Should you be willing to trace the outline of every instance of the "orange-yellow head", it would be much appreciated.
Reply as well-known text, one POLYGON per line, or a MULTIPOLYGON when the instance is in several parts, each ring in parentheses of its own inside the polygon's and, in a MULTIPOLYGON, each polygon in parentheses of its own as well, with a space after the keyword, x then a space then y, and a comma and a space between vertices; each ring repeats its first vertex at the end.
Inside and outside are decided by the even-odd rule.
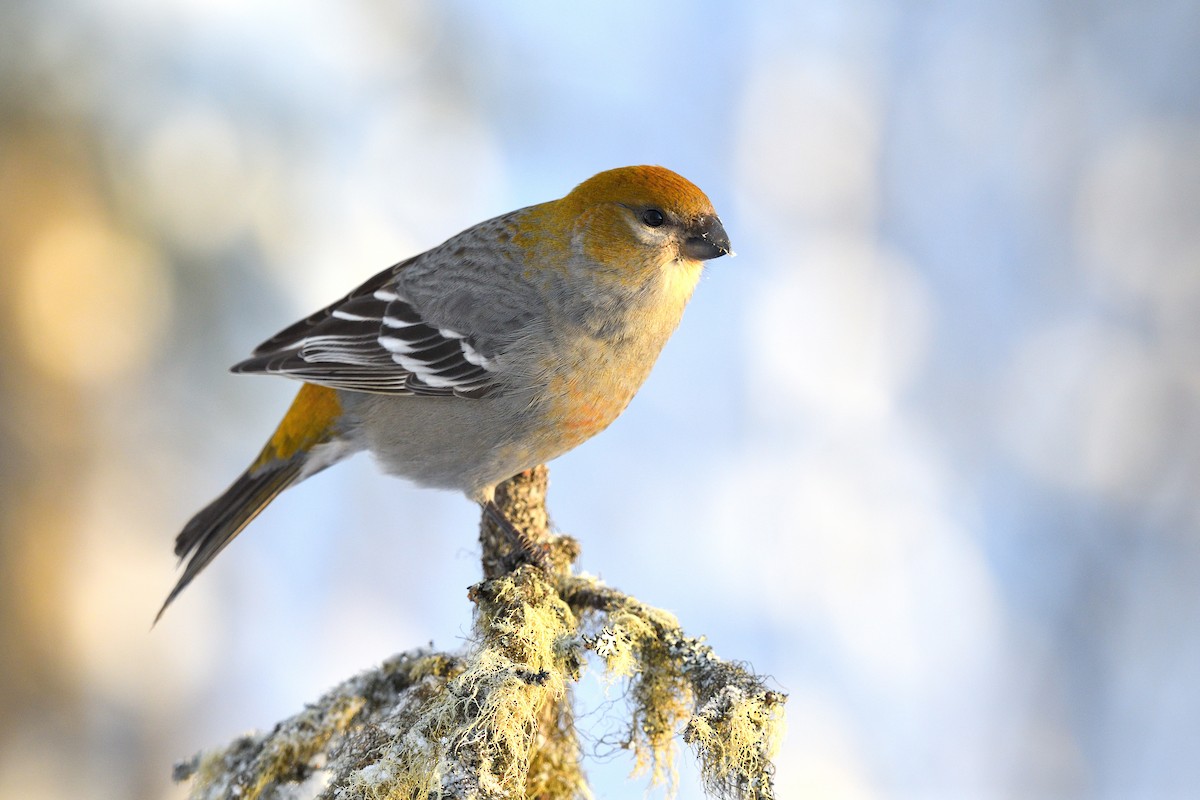
POLYGON ((703 261, 732 253, 728 237, 708 197, 695 185, 678 174, 659 166, 633 166, 604 171, 583 182, 557 203, 561 213, 575 220, 575 231, 586 233, 583 243, 585 254, 599 262, 654 262, 655 267, 665 260, 703 261))
POLYGON ((659 166, 633 166, 604 171, 583 182, 563 198, 526 209, 526 215, 513 240, 535 264, 566 273, 581 270, 605 281, 640 286, 657 277, 663 277, 664 269, 673 263, 681 268, 667 271, 697 278, 703 261, 731 253, 728 237, 707 196, 696 185, 671 171, 659 166))

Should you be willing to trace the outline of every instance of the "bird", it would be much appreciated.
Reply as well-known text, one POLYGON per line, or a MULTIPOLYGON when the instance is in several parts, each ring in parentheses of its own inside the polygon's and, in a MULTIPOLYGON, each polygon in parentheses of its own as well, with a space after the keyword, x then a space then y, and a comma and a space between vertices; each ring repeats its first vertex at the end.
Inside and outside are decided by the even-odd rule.
POLYGON ((708 197, 696 185, 665 167, 642 165, 605 170, 584 181, 559 199, 522 208, 474 225, 433 248, 390 266, 330 305, 271 336, 231 369, 233 373, 279 375, 303 382, 293 402, 260 454, 226 491, 194 515, 177 536, 174 551, 184 569, 156 616, 156 621, 195 577, 281 492, 360 451, 371 451, 384 471, 424 486, 460 491, 503 525, 493 494, 498 483, 568 451, 605 429, 629 405, 676 327, 708 260, 733 253, 725 230, 708 197))

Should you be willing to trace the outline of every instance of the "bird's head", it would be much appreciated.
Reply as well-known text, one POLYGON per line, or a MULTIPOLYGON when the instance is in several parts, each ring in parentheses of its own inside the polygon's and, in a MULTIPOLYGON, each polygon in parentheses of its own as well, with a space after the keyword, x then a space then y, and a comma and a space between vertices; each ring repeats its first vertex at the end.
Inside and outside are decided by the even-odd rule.
POLYGON ((631 166, 602 172, 583 182, 561 200, 562 210, 574 220, 575 234, 589 259, 599 263, 617 263, 657 268, 670 261, 700 262, 732 253, 728 237, 709 199, 697 186, 674 172, 660 166, 631 166))

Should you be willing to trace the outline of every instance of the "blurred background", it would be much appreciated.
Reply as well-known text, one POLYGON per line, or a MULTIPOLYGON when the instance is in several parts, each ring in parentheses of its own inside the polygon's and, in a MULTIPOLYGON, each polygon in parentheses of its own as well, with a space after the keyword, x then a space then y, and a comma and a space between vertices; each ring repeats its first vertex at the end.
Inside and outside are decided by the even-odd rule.
MULTIPOLYGON (((777 777, 780 798, 1186 798, 1200 795, 1200 4, 1157 0, 1144 3, 988 0, 971 4, 851 2, 512 4, 307 0, 6 0, 0 21, 0 798, 182 798, 169 779, 171 762, 291 714, 341 679, 412 646, 461 647, 470 631, 466 587, 477 579, 476 509, 464 499, 383 477, 364 455, 282 496, 150 630, 152 616, 174 581, 173 535, 251 460, 289 403, 295 384, 225 372, 261 340, 389 265, 489 216, 558 196, 601 168, 659 162, 699 183, 720 211, 739 257, 711 262, 683 323, 645 389, 611 430, 553 465, 551 508, 558 526, 583 541, 582 568, 678 616, 725 657, 746 660, 792 695, 777 777)), ((591 676, 580 693, 597 798, 641 796, 626 755, 613 748, 621 697, 591 676)), ((679 797, 702 797, 691 758, 683 756, 679 797)))

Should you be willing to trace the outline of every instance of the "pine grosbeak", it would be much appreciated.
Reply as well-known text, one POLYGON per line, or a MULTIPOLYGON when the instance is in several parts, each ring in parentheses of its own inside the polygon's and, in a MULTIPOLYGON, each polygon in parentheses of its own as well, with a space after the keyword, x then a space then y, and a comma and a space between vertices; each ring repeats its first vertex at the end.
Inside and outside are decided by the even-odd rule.
POLYGON ((176 539, 175 554, 189 562, 158 616, 208 563, 281 491, 363 449, 373 452, 386 470, 426 486, 459 490, 495 514, 494 486, 513 475, 566 452, 604 429, 623 411, 648 374, 698 281, 703 261, 731 253, 728 238, 707 196, 689 181, 662 167, 641 166, 609 170, 590 178, 561 199, 517 210, 471 227, 434 248, 383 271, 341 299, 265 341, 233 372, 277 374, 304 381, 286 416, 252 465, 218 498, 193 517, 176 539))

